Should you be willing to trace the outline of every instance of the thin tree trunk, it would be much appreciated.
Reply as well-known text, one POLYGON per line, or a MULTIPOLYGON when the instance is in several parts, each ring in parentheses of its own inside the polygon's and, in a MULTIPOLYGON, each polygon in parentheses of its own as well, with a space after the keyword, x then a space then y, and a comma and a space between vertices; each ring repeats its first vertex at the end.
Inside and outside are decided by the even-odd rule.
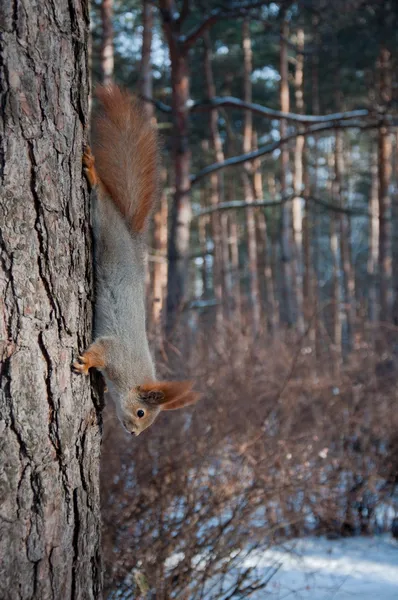
POLYGON ((394 293, 392 313, 392 318, 394 325, 398 326, 398 234, 397 230, 398 218, 398 131, 395 131, 394 140, 394 148, 392 166, 393 177, 395 184, 393 188, 392 207, 392 226, 393 230, 392 239, 392 249, 393 281, 394 293))
MULTIPOLYGON (((158 344, 162 344, 162 316, 165 286, 167 281, 167 262, 163 260, 154 260, 152 267, 152 272, 149 281, 147 297, 151 300, 149 312, 149 324, 154 330, 158 344)), ((153 92, 152 55, 153 5, 149 0, 143 0, 143 23, 142 50, 140 74, 140 93, 147 98, 152 98, 153 92)), ((166 195, 164 191, 167 180, 167 172, 163 170, 161 178, 161 194, 159 204, 153 218, 152 239, 152 247, 159 258, 165 255, 167 247, 167 220, 168 208, 166 195)), ((153 104, 148 102, 144 104, 148 119, 152 119, 156 123, 153 104)))
POLYGON ((113 0, 102 0, 101 7, 102 36, 101 53, 101 70, 102 82, 105 86, 113 81, 114 69, 114 54, 113 39, 114 35, 113 28, 113 0))
POLYGON ((173 329, 179 312, 182 308, 185 299, 190 231, 190 225, 192 213, 190 201, 190 176, 191 156, 188 138, 189 115, 188 111, 189 89, 189 77, 188 58, 187 54, 176 41, 178 25, 173 16, 176 12, 173 0, 160 0, 160 6, 163 17, 163 26, 169 49, 171 68, 173 131, 173 158, 175 178, 175 194, 171 208, 170 231, 168 242, 168 257, 169 261, 168 274, 166 331, 170 334, 173 329))
MULTIPOLYGON (((260 325, 260 301, 257 262, 257 251, 256 232, 255 213, 254 209, 250 208, 246 210, 246 222, 248 245, 248 253, 250 280, 250 302, 252 314, 253 333, 257 333, 260 325)), ((252 87, 251 83, 252 61, 252 55, 250 31, 250 22, 245 18, 242 27, 242 34, 244 65, 244 99, 247 103, 252 101, 252 87)), ((244 121, 243 144, 243 153, 251 152, 252 144, 252 113, 249 111, 245 111, 244 121)), ((250 165, 245 165, 243 178, 244 198, 245 202, 249 204, 253 201, 253 193, 250 178, 250 165)))
MULTIPOLYGON (((340 287, 340 268, 339 251, 338 228, 338 216, 333 212, 330 216, 330 247, 332 258, 332 300, 331 304, 332 314, 332 337, 334 348, 333 367, 334 365, 334 374, 337 376, 340 370, 341 359, 342 330, 340 304, 341 300, 340 287)), ((329 169, 335 169, 335 164, 336 156, 331 151, 328 157, 328 163, 329 169)), ((330 180, 329 185, 329 190, 332 197, 336 202, 334 185, 334 181, 330 180)))
MULTIPOLYGON (((347 327, 346 344, 349 350, 351 348, 354 331, 355 317, 355 277, 351 258, 350 235, 350 228, 347 214, 340 213, 339 217, 340 233, 340 251, 343 276, 343 294, 347 327)), ((335 137, 335 158, 334 167, 335 171, 334 186, 334 194, 335 200, 341 207, 345 207, 345 193, 343 188, 344 166, 343 135, 342 131, 336 130, 335 137)))
MULTIPOLYGON (((143 9, 142 20, 143 24, 142 47, 139 88, 142 95, 147 98, 152 98, 153 94, 152 52, 153 13, 153 6, 150 0, 143 0, 143 9)), ((146 101, 145 108, 149 119, 154 116, 154 108, 152 103, 146 101)))
MULTIPOLYGON (((322 348, 321 347, 319 304, 319 281, 321 274, 320 255, 320 218, 317 206, 312 205, 310 214, 308 212, 309 221, 308 226, 311 232, 311 243, 312 253, 311 268, 312 278, 311 289, 313 301, 311 308, 314 316, 313 321, 314 326, 310 331, 311 339, 314 339, 316 357, 320 357, 322 348)), ((315 47, 312 56, 311 67, 311 89, 312 111, 314 115, 320 115, 319 72, 319 53, 320 45, 319 22, 319 14, 314 14, 312 18, 314 45, 315 47)), ((314 164, 313 178, 311 184, 311 192, 314 197, 318 197, 318 182, 319 154, 318 139, 315 134, 312 153, 314 164)))
MULTIPOLYGON (((152 274, 152 285, 153 301, 151 315, 151 320, 156 332, 158 342, 161 342, 162 336, 162 318, 165 294, 167 283, 167 270, 168 268, 166 260, 159 260, 154 262, 152 274)), ((165 168, 162 173, 162 188, 159 206, 154 215, 153 238, 153 247, 155 254, 162 257, 166 257, 167 247, 167 233, 168 207, 167 196, 165 192, 165 187, 167 180, 167 173, 165 168)))
MULTIPOLYGON (((277 305, 275 295, 275 290, 270 261, 268 230, 267 221, 265 211, 259 210, 256 216, 256 221, 258 233, 258 267, 261 275, 260 282, 263 282, 263 298, 262 303, 266 308, 265 312, 267 320, 267 328, 271 335, 275 333, 277 325, 277 305)), ((253 178, 254 196, 257 201, 263 199, 263 185, 262 176, 260 168, 260 161, 253 162, 253 178)), ((253 132, 253 143, 252 145, 254 150, 258 148, 257 136, 256 132, 253 132)))
POLYGON ((369 220, 369 253, 368 257, 367 270, 369 278, 369 318, 370 322, 375 323, 378 318, 377 289, 378 291, 377 276, 379 260, 378 254, 379 252, 379 202, 378 198, 379 194, 378 189, 378 161, 377 152, 373 151, 371 154, 371 163, 370 167, 371 177, 371 185, 369 203, 369 211, 371 216, 369 220))
MULTIPOLYGON (((214 267, 213 271, 214 277, 213 285, 215 297, 218 303, 216 309, 216 318, 219 334, 222 328, 225 299, 225 273, 228 266, 224 262, 229 253, 224 251, 227 246, 227 231, 226 227, 227 223, 226 219, 216 211, 212 215, 211 220, 212 224, 214 248, 214 267)), ((212 59, 210 35, 207 31, 204 37, 204 65, 206 88, 206 94, 208 99, 212 99, 216 94, 211 63, 212 59)), ((210 111, 209 120, 211 143, 212 148, 214 152, 216 162, 221 162, 225 159, 222 147, 222 142, 218 127, 218 110, 210 111)), ((221 173, 213 173, 210 178, 211 190, 210 201, 213 206, 218 205, 222 200, 223 190, 221 173)))
MULTIPOLYGON (((294 175, 293 186, 295 195, 292 202, 293 228, 293 236, 295 255, 295 290, 297 309, 297 328, 300 334, 304 334, 303 297, 303 224, 302 205, 303 183, 303 159, 305 140, 304 136, 297 136, 294 158, 294 175)), ((295 92, 296 110, 299 115, 304 113, 303 83, 304 61, 304 29, 299 29, 297 33, 297 45, 298 53, 296 57, 295 84, 295 92)))
MULTIPOLYGON (((293 279, 292 256, 291 214, 292 208, 290 201, 284 203, 282 208, 281 215, 282 222, 281 225, 282 230, 281 237, 282 262, 283 266, 282 271, 282 287, 283 301, 282 305, 283 319, 289 327, 293 325, 294 321, 293 310, 293 279)), ((288 28, 288 23, 285 16, 281 25, 280 48, 280 101, 281 111, 285 112, 289 112, 290 108, 288 76, 288 55, 287 50, 288 28)), ((289 168, 289 151, 286 143, 281 150, 281 172, 280 176, 282 197, 287 195, 287 175, 289 168)), ((280 134, 281 138, 285 137, 287 133, 287 124, 285 119, 280 119, 280 134)))
POLYGON ((88 126, 88 7, 76 1, 44 0, 40 3, 5 3, 2 10, 2 25, 0 79, 2 113, 0 119, 1 190, 0 213, 0 296, 1 300, 0 427, 0 597, 4 600, 24 600, 101 599, 101 583, 99 486, 100 414, 88 380, 76 377, 71 370, 72 360, 90 341, 92 282, 87 188, 83 182, 81 161, 85 130, 88 126))
MULTIPOLYGON (((392 250, 391 207, 391 198, 389 192, 391 173, 391 137, 386 125, 381 125, 378 131, 378 168, 379 190, 379 266, 380 288, 380 320, 387 321, 391 319, 392 299, 392 250)), ((390 63, 391 59, 389 51, 385 48, 382 48, 380 54, 378 65, 380 76, 380 100, 386 103, 391 100, 391 84, 390 63)))

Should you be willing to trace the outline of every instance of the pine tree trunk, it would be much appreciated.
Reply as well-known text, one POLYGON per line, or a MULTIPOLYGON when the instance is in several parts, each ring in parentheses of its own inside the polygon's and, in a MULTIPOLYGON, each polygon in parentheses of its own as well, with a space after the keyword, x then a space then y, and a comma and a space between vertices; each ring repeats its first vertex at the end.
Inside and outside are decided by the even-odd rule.
MULTIPOLYGON (((387 126, 381 125, 378 131, 378 168, 379 190, 379 266, 380 288, 380 320, 387 321, 391 319, 392 299, 392 239, 391 216, 391 199, 389 190, 391 175, 391 153, 392 147, 390 134, 387 126)), ((378 65, 380 80, 380 101, 386 103, 390 102, 391 98, 391 58, 390 53, 386 48, 382 48, 380 54, 378 65)))
POLYGON ((78 0, 44 0, 40 3, 27 2, 7 3, 2 8, 2 24, 0 80, 2 112, 0 119, 1 192, 0 209, 0 241, 1 261, 0 294, 3 318, 0 325, 1 354, 0 403, 0 597, 4 600, 24 600, 101 599, 99 479, 100 415, 90 391, 89 381, 72 374, 71 361, 90 342, 92 283, 87 187, 82 180, 81 160, 84 132, 88 125, 88 6, 78 0))
MULTIPOLYGON (((260 324, 260 301, 258 275, 255 212, 253 208, 248 208, 246 211, 246 222, 248 246, 248 253, 250 280, 250 302, 252 314, 253 333, 258 332, 260 324)), ((244 99, 247 103, 252 101, 252 87, 251 83, 252 61, 252 54, 250 32, 250 24, 248 20, 243 20, 242 35, 244 63, 244 99)), ((246 153, 250 152, 252 148, 252 113, 249 111, 245 111, 244 121, 243 142, 243 152, 246 153)), ((253 203, 253 195, 252 186, 250 180, 250 164, 244 166, 243 179, 244 199, 247 204, 253 203)))
MULTIPOLYGON (((332 294, 331 298, 332 320, 332 337, 334 348, 333 364, 335 376, 339 373, 341 361, 342 327, 340 305, 341 301, 340 284, 340 270, 339 249, 338 226, 338 218, 336 212, 330 213, 330 247, 332 259, 332 294)), ((334 169, 336 156, 331 152, 328 157, 328 164, 330 169, 334 169)), ((334 195, 334 186, 335 180, 329 181, 329 190, 331 195, 336 203, 338 203, 334 195)))
POLYGON ((162 327, 162 314, 167 283, 167 262, 166 258, 167 246, 167 234, 168 206, 167 197, 164 189, 167 179, 167 174, 165 169, 162 174, 162 188, 159 206, 154 215, 153 222, 153 247, 156 256, 153 264, 152 277, 152 299, 151 322, 154 328, 159 343, 161 341, 163 328, 162 327))
POLYGON ((171 64, 172 107, 173 127, 173 157, 175 180, 175 193, 170 212, 170 230, 168 242, 168 260, 167 314, 166 329, 170 334, 176 323, 177 317, 182 308, 185 300, 190 232, 190 226, 192 213, 190 201, 190 178, 191 156, 188 138, 189 115, 188 111, 189 89, 189 74, 188 55, 175 40, 178 33, 178 22, 174 20, 175 8, 173 0, 161 0, 160 5, 165 35, 168 44, 171 64))
MULTIPOLYGON (((225 215, 215 210, 211 218, 213 234, 214 250, 213 287, 215 297, 217 301, 216 314, 217 325, 220 333, 222 326, 226 291, 225 278, 225 273, 228 265, 225 261, 229 254, 225 250, 225 246, 227 249, 227 232, 225 215)), ((216 94, 211 62, 212 58, 210 37, 208 31, 204 36, 204 65, 206 88, 206 94, 208 99, 213 98, 216 94)), ((222 142, 218 127, 218 111, 214 110, 209 113, 209 120, 211 144, 214 154, 216 162, 221 162, 225 159, 222 147, 222 142)), ((210 199, 212 206, 216 206, 221 202, 223 189, 221 173, 216 173, 211 175, 210 179, 211 191, 210 199)))
MULTIPOLYGON (((153 6, 149 0, 143 0, 143 12, 142 17, 143 23, 142 46, 142 50, 140 72, 140 93, 147 98, 152 98, 153 92, 153 82, 151 58, 152 56, 152 42, 153 20, 153 6)), ((148 118, 152 118, 154 113, 153 103, 146 102, 145 107, 148 118)))
POLYGON ((391 139, 387 127, 381 126, 378 132, 378 169, 379 191, 379 266, 380 288, 380 313, 379 318, 383 321, 388 321, 391 315, 392 295, 392 266, 391 253, 392 249, 391 230, 391 201, 389 190, 391 167, 390 163, 391 155, 391 139))
POLYGON ((101 68, 102 82, 105 86, 113 81, 114 68, 113 27, 113 0, 102 0, 101 7, 102 36, 101 53, 101 68))
MULTIPOLYGON (((282 228, 281 239, 282 261, 283 265, 282 274, 282 292, 283 296, 282 309, 282 319, 289 327, 293 325, 294 321, 294 312, 293 308, 294 304, 293 292, 292 237, 291 201, 283 203, 282 210, 282 228)), ((282 22, 281 28, 280 45, 280 103, 281 111, 285 112, 289 112, 290 108, 288 76, 288 57, 287 50, 288 28, 288 23, 285 16, 282 22)), ((289 168, 289 151, 285 143, 281 150, 281 172, 280 176, 282 197, 287 197, 287 176, 289 168)), ((281 138, 286 137, 287 129, 287 124, 285 119, 280 119, 280 134, 281 138)))
POLYGON ((369 202, 369 210, 370 214, 369 223, 369 251, 367 269, 369 280, 369 320, 374 324, 378 318, 377 289, 377 276, 379 257, 378 259, 379 247, 379 215, 378 192, 378 165, 377 152, 371 152, 371 163, 370 167, 371 177, 371 186, 369 202))
MULTIPOLYGON (((275 295, 275 291, 270 259, 268 232, 268 228, 266 216, 264 210, 258 210, 256 217, 256 223, 258 235, 258 261, 260 288, 263 297, 261 300, 263 306, 265 306, 265 313, 267 320, 267 329, 272 336, 275 333, 277 325, 277 305, 275 295)), ((254 196, 257 201, 263 200, 263 183, 259 160, 253 162, 253 179, 254 196)), ((253 141, 252 146, 254 150, 258 149, 257 133, 253 131, 253 141)))
MULTIPOLYGON (((355 280, 354 271, 351 258, 350 231, 348 216, 342 213, 339 215, 340 235, 340 252, 343 275, 343 294, 347 327, 346 345, 351 348, 355 322, 355 280)), ((336 130, 335 139, 335 166, 334 193, 335 200, 343 209, 345 206, 345 193, 343 187, 344 165, 343 142, 343 132, 340 130, 336 130)))
MULTIPOLYGON (((296 140, 296 144, 294 156, 294 175, 293 186, 295 195, 292 202, 293 230, 293 238, 295 254, 295 289, 297 309, 297 328, 300 334, 304 334, 303 297, 303 224, 302 205, 303 183, 303 160, 305 140, 304 136, 298 136, 296 140)), ((295 84, 295 90, 296 110, 298 114, 303 114, 304 110, 303 84, 304 62, 304 29, 299 29, 297 33, 297 43, 298 53, 296 57, 295 84)))

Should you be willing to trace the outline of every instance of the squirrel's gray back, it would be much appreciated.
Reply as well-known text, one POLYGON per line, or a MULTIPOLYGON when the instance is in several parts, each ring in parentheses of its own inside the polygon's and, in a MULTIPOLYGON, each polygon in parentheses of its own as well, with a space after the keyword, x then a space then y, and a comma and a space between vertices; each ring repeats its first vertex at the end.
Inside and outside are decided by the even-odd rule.
POLYGON ((155 378, 154 368, 147 341, 145 311, 145 276, 147 255, 144 234, 131 232, 125 220, 110 198, 101 191, 101 195, 92 192, 92 221, 94 237, 94 246, 96 289, 95 318, 94 328, 96 337, 109 337, 119 341, 120 348, 114 350, 121 355, 118 359, 123 362, 132 379, 155 378))

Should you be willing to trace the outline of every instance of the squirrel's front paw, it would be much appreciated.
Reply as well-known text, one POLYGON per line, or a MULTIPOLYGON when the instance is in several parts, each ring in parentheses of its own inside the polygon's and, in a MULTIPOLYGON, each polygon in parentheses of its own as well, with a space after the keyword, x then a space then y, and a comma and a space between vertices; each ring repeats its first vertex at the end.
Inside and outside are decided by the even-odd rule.
POLYGON ((72 367, 74 371, 78 374, 88 375, 90 366, 88 360, 85 355, 82 355, 78 357, 78 359, 73 363, 72 367))
POLYGON ((84 151, 82 160, 83 164, 83 169, 86 177, 89 183, 91 188, 98 186, 99 180, 95 167, 95 159, 92 153, 90 146, 87 145, 84 149, 84 151))
POLYGON ((76 373, 81 374, 88 375, 89 369, 94 368, 100 369, 105 367, 105 351, 103 345, 97 341, 92 344, 83 354, 79 356, 77 360, 72 364, 73 369, 76 373))

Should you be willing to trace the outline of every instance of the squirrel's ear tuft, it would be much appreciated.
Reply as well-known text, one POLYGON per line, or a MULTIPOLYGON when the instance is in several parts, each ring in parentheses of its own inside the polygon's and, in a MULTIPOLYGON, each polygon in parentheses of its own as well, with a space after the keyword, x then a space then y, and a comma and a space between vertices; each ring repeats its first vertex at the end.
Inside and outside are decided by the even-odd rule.
POLYGON ((139 395, 144 401, 158 405, 163 410, 172 410, 193 404, 199 399, 200 395, 192 391, 193 381, 173 381, 171 382, 161 381, 159 382, 149 382, 139 387, 139 395))

